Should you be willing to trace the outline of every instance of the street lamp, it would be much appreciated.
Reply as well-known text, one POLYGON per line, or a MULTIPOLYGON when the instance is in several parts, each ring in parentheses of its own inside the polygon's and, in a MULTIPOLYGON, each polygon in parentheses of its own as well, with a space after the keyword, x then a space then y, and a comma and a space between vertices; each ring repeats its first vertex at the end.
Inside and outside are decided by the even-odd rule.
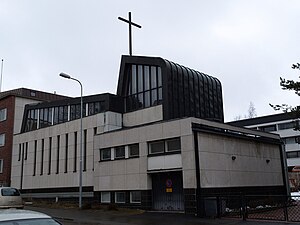
POLYGON ((83 88, 82 84, 78 79, 74 78, 73 78, 69 75, 65 73, 61 73, 58 75, 64 78, 69 79, 76 81, 80 84, 81 92, 80 103, 81 107, 80 114, 80 165, 79 182, 79 208, 82 209, 82 182, 83 164, 82 160, 83 156, 83 128, 82 124, 83 112, 83 88))

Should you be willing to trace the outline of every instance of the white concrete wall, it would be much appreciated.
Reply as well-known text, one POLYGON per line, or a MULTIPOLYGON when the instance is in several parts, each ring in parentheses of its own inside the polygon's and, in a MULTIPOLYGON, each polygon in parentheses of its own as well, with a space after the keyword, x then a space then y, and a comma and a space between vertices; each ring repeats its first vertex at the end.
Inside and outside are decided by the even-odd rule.
POLYGON ((125 127, 129 127, 139 125, 153 122, 160 121, 164 118, 163 117, 162 105, 158 105, 158 106, 146 108, 147 109, 143 109, 128 113, 125 113, 123 116, 123 124, 125 127))
MULTIPOLYGON (((279 140, 279 135, 270 134, 208 121, 192 118, 187 118, 140 127, 107 133, 95 136, 95 191, 116 190, 147 189, 151 189, 152 186, 150 173, 160 171, 183 170, 183 188, 196 188, 195 152, 194 139, 192 128, 192 122, 205 125, 219 127, 226 129, 230 129, 238 133, 249 133, 249 135, 265 136, 279 140), (99 162, 100 158, 100 153, 99 149, 104 148, 131 144, 140 143, 140 157, 135 159, 128 159, 99 162), (148 142, 158 140, 163 140, 180 136, 181 144, 181 155, 164 155, 148 157, 148 142), (128 167, 135 167, 134 173, 129 171, 128 167)), ((262 144, 254 142, 253 140, 244 140, 239 138, 199 133, 198 138, 199 148, 201 183, 201 187, 205 188, 216 187, 262 186, 283 185, 279 145, 262 144), (236 161, 231 160, 232 155, 236 156, 236 161), (265 161, 270 160, 269 164, 265 161)))
POLYGON ((201 187, 205 188, 216 187, 230 187, 253 186, 264 186, 283 185, 282 168, 280 158, 280 150, 278 145, 274 145, 263 143, 257 143, 252 141, 229 137, 200 133, 198 135, 199 149, 200 165, 201 187), (236 156, 236 160, 232 160, 232 156, 236 156), (266 160, 270 160, 269 164, 266 160))
MULTIPOLYGON (((139 189, 141 190, 152 189, 151 175, 147 171, 155 170, 162 166, 162 169, 182 169, 182 161, 181 156, 176 155, 154 156, 148 157, 148 141, 162 140, 177 137, 191 135, 191 125, 189 119, 160 123, 135 128, 116 131, 95 136, 95 171, 94 175, 95 184, 94 189, 95 191, 118 190, 130 190, 139 189), (139 158, 104 161, 100 162, 100 149, 110 147, 133 144, 138 142, 140 154, 139 158), (158 164, 163 157, 163 165, 158 164), (150 160, 150 165, 148 164, 150 160)), ((182 146, 188 146, 188 149, 191 149, 189 139, 181 137, 182 146)))
MULTIPOLYGON (((20 187, 21 175, 21 161, 18 161, 19 155, 19 144, 22 143, 28 142, 28 158, 24 161, 23 184, 23 189, 61 187, 71 187, 78 186, 79 182, 80 131, 80 120, 75 120, 30 132, 19 134, 14 136, 14 140, 12 158, 12 186, 16 187, 20 187), (77 171, 73 173, 74 155, 74 132, 77 132, 77 171), (65 136, 67 132, 69 136, 68 145, 68 169, 66 174, 65 172, 65 147, 66 143, 65 136), (57 135, 60 135, 59 173, 56 175, 57 155, 57 135), (36 175, 33 177, 34 157, 34 143, 36 139, 38 142, 36 164, 36 175), (51 172, 48 176, 49 154, 49 137, 52 137, 51 166, 51 172), (45 142, 43 166, 43 175, 41 175, 41 144, 43 138, 45 142)), ((93 186, 94 152, 94 144, 93 140, 94 134, 94 128, 97 127, 98 133, 101 132, 121 128, 121 115, 113 112, 106 112, 83 118, 83 130, 87 129, 87 170, 83 174, 83 186, 93 186)))

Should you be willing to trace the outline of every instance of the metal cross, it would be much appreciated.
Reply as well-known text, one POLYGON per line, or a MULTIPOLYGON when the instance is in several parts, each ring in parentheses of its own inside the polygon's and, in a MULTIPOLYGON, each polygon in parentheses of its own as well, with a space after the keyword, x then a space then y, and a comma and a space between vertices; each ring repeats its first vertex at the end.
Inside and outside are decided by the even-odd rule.
POLYGON ((142 26, 132 22, 131 19, 131 12, 128 13, 129 20, 127 20, 121 17, 118 17, 118 19, 129 24, 129 55, 132 56, 132 29, 131 27, 132 25, 138 27, 138 28, 142 28, 142 26))

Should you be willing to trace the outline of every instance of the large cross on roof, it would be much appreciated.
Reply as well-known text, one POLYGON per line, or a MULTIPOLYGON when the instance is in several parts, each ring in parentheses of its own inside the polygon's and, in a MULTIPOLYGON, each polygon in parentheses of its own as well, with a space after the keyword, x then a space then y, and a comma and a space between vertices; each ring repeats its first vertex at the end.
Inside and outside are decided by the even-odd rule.
POLYGON ((132 27, 131 27, 132 25, 138 27, 138 28, 142 28, 142 26, 131 21, 131 12, 129 12, 128 15, 129 19, 127 20, 121 17, 118 17, 118 19, 129 24, 129 55, 132 56, 132 27))

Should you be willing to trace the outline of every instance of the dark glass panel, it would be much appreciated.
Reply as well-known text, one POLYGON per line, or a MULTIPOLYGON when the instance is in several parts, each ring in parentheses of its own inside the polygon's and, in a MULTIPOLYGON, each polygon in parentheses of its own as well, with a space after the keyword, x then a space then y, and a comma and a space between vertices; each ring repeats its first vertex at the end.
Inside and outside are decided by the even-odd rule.
POLYGON ((40 109, 39 112, 39 116, 40 114, 39 119, 39 128, 41 128, 45 127, 44 124, 44 109, 40 109))
POLYGON ((74 120, 76 117, 76 105, 71 105, 70 108, 70 120, 74 120))
POLYGON ((151 90, 151 105, 154 106, 152 105, 157 105, 158 103, 157 99, 158 101, 157 96, 157 89, 153 89, 155 90, 151 90))
POLYGON ((150 70, 149 66, 144 66, 144 89, 145 91, 150 89, 150 70))
POLYGON ((53 108, 49 108, 48 114, 49 112, 48 117, 49 126, 50 125, 54 124, 53 123, 53 108))
POLYGON ((150 91, 146 91, 145 94, 145 99, 144 106, 146 107, 150 107, 150 91))
POLYGON ((139 105, 138 103, 138 108, 143 108, 144 106, 143 93, 139 93, 141 94, 138 94, 138 99, 139 105))
POLYGON ((93 103, 89 103, 88 106, 88 115, 94 115, 95 113, 95 104, 93 103))
POLYGON ((151 87, 152 89, 157 87, 157 75, 156 68, 155 66, 151 66, 151 87))
POLYGON ((143 67, 142 65, 138 65, 138 77, 137 75, 138 81, 138 92, 142 92, 144 90, 143 85, 143 67))
POLYGON ((54 124, 58 124, 59 118, 59 111, 58 107, 54 107, 54 124))
POLYGON ((137 82, 136 82, 137 80, 137 74, 136 65, 132 65, 132 94, 135 94, 137 91, 137 86, 136 88, 137 82))
POLYGON ((163 96, 162 91, 162 87, 158 89, 158 104, 162 103, 163 98, 162 94, 163 96))
POLYGON ((63 123, 64 122, 63 118, 64 120, 64 107, 63 106, 59 106, 58 111, 59 109, 59 116, 58 123, 63 123))
POLYGON ((157 81, 158 87, 161 87, 162 85, 162 76, 161 67, 158 67, 157 70, 157 81))

